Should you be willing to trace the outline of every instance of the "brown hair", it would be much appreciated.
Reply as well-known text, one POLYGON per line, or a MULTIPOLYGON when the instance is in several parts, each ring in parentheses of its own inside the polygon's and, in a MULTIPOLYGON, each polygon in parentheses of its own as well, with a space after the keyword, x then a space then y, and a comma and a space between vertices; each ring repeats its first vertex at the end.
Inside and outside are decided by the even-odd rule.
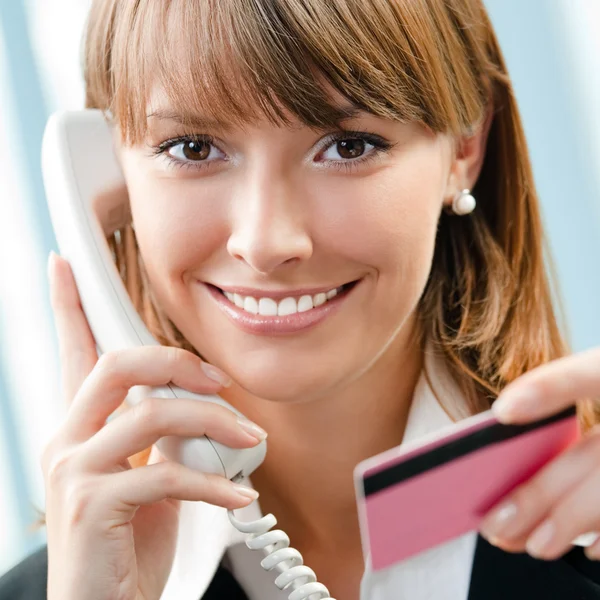
MULTIPOLYGON (((326 83, 359 108, 385 118, 420 122, 434 131, 464 136, 481 123, 490 105, 494 111, 483 167, 473 191, 479 205, 468 218, 441 214, 431 272, 419 307, 425 334, 440 352, 465 393, 471 414, 488 408, 502 387, 525 372, 567 352, 554 313, 544 262, 545 245, 532 171, 518 109, 499 45, 481 0, 220 0, 129 0, 93 0, 85 37, 84 62, 87 107, 110 111, 128 143, 140 142, 145 132, 147 101, 151 84, 160 84, 168 93, 173 109, 187 115, 196 111, 220 120, 242 124, 260 115, 285 125, 284 108, 310 127, 335 126, 344 115, 327 94, 326 83)), ((108 239, 118 267, 135 306, 153 334, 162 344, 178 346, 199 354, 154 302, 132 228, 127 224, 108 239)), ((579 404, 580 421, 586 430, 599 418, 589 401, 579 404)), ((149 449, 129 459, 135 467, 147 463, 149 449)))
MULTIPOLYGON (((94 0, 88 21, 84 59, 86 106, 111 112, 127 143, 138 143, 145 134, 147 102, 152 85, 159 84, 167 93, 174 110, 186 114, 197 112, 224 121, 244 124, 261 115, 276 123, 287 124, 286 110, 311 127, 333 127, 346 115, 332 99, 326 86, 332 87, 356 107, 385 118, 419 122, 436 132, 465 135, 482 122, 490 106, 494 110, 483 167, 473 191, 479 205, 468 218, 441 214, 432 269, 419 306, 425 333, 445 359, 468 398, 470 413, 486 409, 506 384, 534 367, 566 353, 557 322, 545 267, 545 247, 536 191, 522 125, 507 70, 489 18, 481 0, 173 0, 169 2, 94 0)), ((118 265, 136 306, 155 336, 163 343, 183 347, 197 353, 154 303, 131 226, 126 226, 109 239, 118 265)), ((579 410, 585 428, 595 420, 590 405, 579 410)))

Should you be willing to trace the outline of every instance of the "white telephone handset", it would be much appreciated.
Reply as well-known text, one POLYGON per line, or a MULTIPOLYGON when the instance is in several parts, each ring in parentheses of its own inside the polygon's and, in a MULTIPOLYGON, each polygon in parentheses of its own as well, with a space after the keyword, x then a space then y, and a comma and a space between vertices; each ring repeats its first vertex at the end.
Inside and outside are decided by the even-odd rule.
MULTIPOLYGON (((87 319, 101 353, 144 345, 160 345, 147 328, 133 305, 115 265, 107 238, 130 218, 124 178, 115 151, 113 138, 114 132, 102 111, 94 109, 66 111, 53 114, 47 123, 42 144, 42 168, 48 206, 60 253, 70 263, 87 319)), ((281 589, 292 588, 290 598, 297 600, 332 600, 326 587, 317 581, 315 573, 303 563, 301 554, 289 546, 289 537, 281 530, 268 531, 277 523, 275 517, 269 514, 254 522, 246 523, 235 518, 232 511, 228 511, 230 521, 238 530, 250 534, 247 547, 263 550, 266 556, 261 563, 264 569, 280 571, 274 584, 281 589)), ((218 474, 237 481, 251 474, 263 461, 266 453, 266 441, 248 449, 232 449, 206 437, 190 438, 167 436, 156 442, 162 454, 169 459, 202 472, 218 474)), ((220 404, 241 414, 217 395, 198 395, 169 384, 159 387, 135 386, 147 396, 170 398, 190 398, 220 404)), ((127 402, 140 402, 140 397, 130 393, 127 402)))
MULTIPOLYGON (((101 110, 82 110, 54 113, 47 123, 42 145, 42 170, 50 214, 60 253, 70 263, 79 292, 83 308, 100 351, 105 352, 145 345, 160 345, 145 325, 133 305, 120 277, 106 238, 127 221, 130 215, 125 190, 125 181, 113 146, 113 132, 101 110)), ((265 440, 254 447, 242 450, 229 448, 206 437, 186 438, 167 436, 156 442, 160 450, 167 458, 199 471, 223 475, 230 479, 251 474, 263 461, 266 451, 265 440)), ((138 386, 138 391, 147 391, 146 395, 167 398, 186 397, 220 404, 241 414, 217 395, 198 395, 169 384, 164 386, 149 388, 138 386)), ((134 403, 140 394, 130 393, 126 399, 134 403)))

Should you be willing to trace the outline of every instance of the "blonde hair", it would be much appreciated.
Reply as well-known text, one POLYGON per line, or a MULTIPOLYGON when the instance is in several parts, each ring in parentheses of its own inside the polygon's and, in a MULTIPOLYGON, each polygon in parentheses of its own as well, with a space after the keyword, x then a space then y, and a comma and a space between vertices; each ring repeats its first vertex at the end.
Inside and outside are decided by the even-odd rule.
MULTIPOLYGON (((471 413, 486 409, 505 385, 530 369, 567 352, 552 304, 550 285, 545 270, 545 246, 536 191, 524 133, 509 76, 492 26, 481 0, 173 0, 169 2, 93 0, 85 40, 84 65, 87 107, 109 111, 121 128, 125 143, 138 143, 145 135, 147 102, 153 84, 165 89, 174 111, 184 115, 198 113, 226 122, 244 124, 262 115, 274 123, 287 124, 286 111, 314 128, 335 126, 346 114, 332 99, 327 87, 335 89, 356 107, 385 118, 422 123, 435 132, 466 135, 482 122, 490 105, 494 109, 484 163, 473 192, 479 204, 469 218, 441 214, 431 273, 419 306, 425 334, 441 354, 466 395, 471 413)), ((154 302, 131 226, 126 226, 110 238, 115 259, 135 305, 155 336, 163 343, 196 351, 154 302)), ((584 428, 596 421, 590 404, 582 403, 580 414, 584 428)))

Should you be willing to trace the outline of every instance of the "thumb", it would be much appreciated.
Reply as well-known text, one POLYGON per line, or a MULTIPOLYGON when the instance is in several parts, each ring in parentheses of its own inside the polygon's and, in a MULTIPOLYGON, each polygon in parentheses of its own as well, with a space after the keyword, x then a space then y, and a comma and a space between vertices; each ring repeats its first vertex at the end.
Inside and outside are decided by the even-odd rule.
POLYGON ((69 263, 65 260, 52 252, 48 260, 48 274, 50 289, 50 300, 54 315, 59 347, 62 379, 63 397, 68 407, 82 384, 94 367, 98 358, 95 340, 83 310, 75 281, 69 263))

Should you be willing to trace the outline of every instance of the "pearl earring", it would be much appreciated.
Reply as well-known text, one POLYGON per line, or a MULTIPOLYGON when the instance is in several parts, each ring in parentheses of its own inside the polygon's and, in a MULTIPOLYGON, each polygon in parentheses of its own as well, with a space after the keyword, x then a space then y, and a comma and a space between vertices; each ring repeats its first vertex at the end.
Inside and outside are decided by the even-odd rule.
POLYGON ((453 200, 452 205, 452 210, 454 214, 459 215, 465 215, 471 213, 475 208, 476 204, 476 200, 470 193, 470 189, 463 189, 461 192, 457 193, 453 200))

